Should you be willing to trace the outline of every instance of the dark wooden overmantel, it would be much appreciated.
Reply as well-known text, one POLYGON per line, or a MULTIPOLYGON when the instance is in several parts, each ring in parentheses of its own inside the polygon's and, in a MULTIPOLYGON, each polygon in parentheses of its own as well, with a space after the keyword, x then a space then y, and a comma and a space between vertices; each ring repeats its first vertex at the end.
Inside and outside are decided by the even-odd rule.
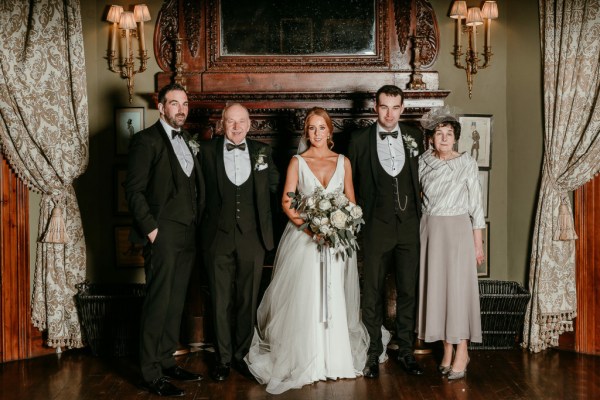
MULTIPOLYGON (((411 39, 415 34, 425 38, 421 54, 423 79, 427 86, 427 90, 407 91, 404 119, 413 120, 431 107, 443 105, 448 92, 439 89, 438 72, 432 69, 439 50, 439 34, 436 16, 430 3, 425 0, 372 0, 374 15, 374 37, 372 54, 354 54, 322 53, 294 54, 294 48, 285 54, 249 54, 237 55, 223 54, 223 40, 222 7, 227 0, 166 0, 159 13, 154 38, 154 49, 157 62, 163 71, 157 75, 157 89, 176 79, 182 79, 190 98, 189 130, 206 138, 219 131, 220 112, 227 102, 238 101, 249 107, 253 122, 250 134, 275 143, 279 134, 293 131, 299 133, 305 110, 319 105, 331 112, 337 132, 344 132, 366 123, 374 118, 372 99, 376 90, 384 84, 393 84, 405 89, 411 80, 413 52, 411 39), (177 38, 182 44, 177 52, 177 38)), ((255 5, 259 7, 268 2, 257 0, 255 5)), ((239 25, 236 29, 244 29, 244 19, 239 25)), ((287 18, 280 26, 285 27, 287 18)))

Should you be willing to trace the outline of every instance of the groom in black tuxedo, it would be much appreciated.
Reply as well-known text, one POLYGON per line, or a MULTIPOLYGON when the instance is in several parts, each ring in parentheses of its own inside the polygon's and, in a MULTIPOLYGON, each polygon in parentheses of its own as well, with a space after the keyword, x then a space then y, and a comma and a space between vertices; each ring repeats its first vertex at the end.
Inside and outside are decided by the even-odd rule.
POLYGON ((419 375, 423 373, 413 354, 413 347, 415 324, 415 312, 420 246, 419 231, 421 208, 417 155, 422 151, 422 133, 417 129, 398 121, 403 111, 403 92, 397 86, 387 85, 380 88, 376 95, 375 110, 378 116, 377 123, 352 133, 349 146, 349 157, 354 175, 357 201, 364 211, 365 225, 363 232, 364 248, 362 314, 364 323, 370 335, 370 345, 364 375, 370 378, 379 377, 378 357, 383 351, 381 328, 384 319, 385 279, 389 265, 394 269, 397 295, 395 327, 399 346, 398 361, 409 374, 419 375))
POLYGON ((203 211, 205 192, 203 176, 198 162, 189 143, 189 134, 182 129, 188 114, 188 99, 184 88, 176 83, 162 88, 158 95, 159 121, 150 127, 134 135, 131 140, 125 188, 129 209, 133 215, 136 241, 145 243, 144 251, 146 283, 146 293, 141 314, 140 369, 147 389, 161 396, 182 396, 185 392, 169 382, 168 378, 186 381, 200 380, 202 376, 185 370, 177 365, 173 356, 178 343, 182 312, 191 272, 196 260, 197 224, 203 211))
POLYGON ((210 376, 218 382, 227 379, 232 365, 245 375, 250 376, 247 365, 243 360, 249 350, 253 335, 257 308, 257 299, 266 250, 274 248, 271 206, 271 193, 277 193, 279 174, 273 162, 270 147, 263 143, 245 138, 251 126, 248 109, 238 103, 228 105, 223 111, 222 120, 224 135, 213 138, 211 142, 201 145, 200 157, 207 188, 207 203, 201 226, 202 247, 211 295, 217 354, 217 363, 210 376))

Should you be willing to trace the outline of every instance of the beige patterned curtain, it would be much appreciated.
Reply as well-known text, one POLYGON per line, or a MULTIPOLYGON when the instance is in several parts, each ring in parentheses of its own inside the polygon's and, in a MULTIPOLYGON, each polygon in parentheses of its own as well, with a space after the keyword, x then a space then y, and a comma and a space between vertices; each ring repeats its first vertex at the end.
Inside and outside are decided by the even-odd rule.
POLYGON ((75 284, 84 280, 86 267, 85 246, 79 209, 72 184, 74 179, 86 170, 88 159, 88 121, 85 64, 79 0, 0 0, 0 142, 3 153, 16 173, 33 189, 42 193, 41 209, 32 301, 32 322, 39 330, 48 330, 48 345, 54 347, 82 347, 82 335, 74 302, 75 284))
POLYGON ((544 139, 545 149, 541 184, 533 240, 530 266, 529 289, 533 295, 526 313, 523 347, 535 352, 557 345, 560 333, 572 330, 572 320, 576 315, 575 256, 575 235, 568 193, 578 188, 593 178, 600 168, 600 0, 539 0, 544 76, 544 108, 545 126, 544 139))

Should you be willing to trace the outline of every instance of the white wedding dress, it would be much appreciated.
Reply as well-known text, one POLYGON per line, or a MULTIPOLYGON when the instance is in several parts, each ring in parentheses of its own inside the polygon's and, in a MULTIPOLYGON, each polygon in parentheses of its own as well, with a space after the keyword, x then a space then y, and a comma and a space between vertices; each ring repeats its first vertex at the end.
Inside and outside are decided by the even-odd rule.
MULTIPOLYGON (((289 221, 276 253, 272 280, 265 293, 257 312, 257 325, 249 353, 245 359, 250 370, 259 382, 266 385, 267 392, 276 394, 320 380, 344 378, 354 378, 361 375, 366 362, 369 339, 367 331, 360 319, 360 298, 356 256, 344 259, 330 255, 328 248, 323 254, 326 258, 321 262, 321 253, 311 238, 289 221)), ((298 190, 303 195, 311 194, 315 188, 322 186, 301 156, 296 155, 299 162, 299 173, 298 190)), ((343 190, 344 178, 344 157, 340 155, 333 175, 325 191, 343 190)))

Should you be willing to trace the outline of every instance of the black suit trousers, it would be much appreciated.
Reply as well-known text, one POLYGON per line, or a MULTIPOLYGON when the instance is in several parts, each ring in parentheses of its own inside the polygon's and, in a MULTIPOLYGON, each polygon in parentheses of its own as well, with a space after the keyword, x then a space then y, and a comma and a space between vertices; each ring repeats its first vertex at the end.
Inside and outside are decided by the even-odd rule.
POLYGON ((195 264, 196 248, 196 224, 184 225, 176 222, 161 220, 159 224, 158 232, 154 243, 148 243, 144 249, 146 282, 146 294, 143 305, 141 319, 140 362, 142 375, 145 381, 149 382, 164 375, 163 370, 177 365, 173 356, 179 341, 180 326, 187 290, 192 269, 195 264))
POLYGON ((386 299, 385 280, 388 270, 392 267, 394 274, 397 294, 395 324, 396 334, 398 341, 400 354, 412 352, 414 336, 416 309, 416 299, 420 251, 419 234, 419 221, 416 215, 401 220, 397 217, 387 223, 373 218, 365 224, 364 237, 364 254, 362 311, 363 321, 370 336, 370 343, 369 354, 380 354, 383 350, 381 330, 384 320, 386 299))
POLYGON ((243 233, 236 227, 229 232, 218 230, 214 241, 209 251, 205 252, 207 273, 210 285, 216 342, 217 358, 219 363, 229 363, 233 361, 240 361, 245 357, 249 350, 253 335, 257 308, 257 300, 263 267, 265 250, 262 244, 258 230, 251 230, 243 233))

